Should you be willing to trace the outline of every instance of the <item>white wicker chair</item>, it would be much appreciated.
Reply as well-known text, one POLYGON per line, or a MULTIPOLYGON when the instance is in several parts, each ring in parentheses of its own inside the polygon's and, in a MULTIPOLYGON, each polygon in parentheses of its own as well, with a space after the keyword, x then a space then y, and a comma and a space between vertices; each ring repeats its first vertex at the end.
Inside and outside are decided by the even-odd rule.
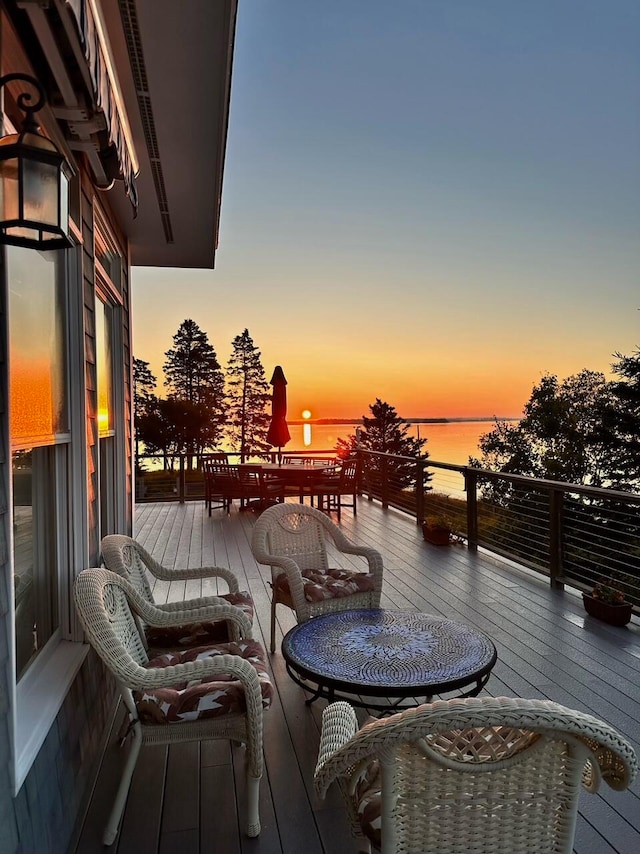
POLYGON ((315 773, 315 789, 322 798, 331 782, 337 779, 347 802, 354 835, 384 854, 448 854, 472 851, 479 854, 572 854, 580 786, 595 792, 602 778, 615 790, 627 789, 636 774, 637 760, 632 746, 607 724, 595 718, 548 701, 500 698, 474 698, 436 702, 367 724, 359 732, 354 709, 346 702, 331 703, 324 711, 319 757, 315 773))
POLYGON ((258 806, 259 786, 263 766, 262 743, 263 708, 268 707, 272 693, 271 683, 263 665, 266 656, 257 642, 249 640, 251 625, 239 609, 225 603, 204 609, 212 619, 222 619, 235 623, 240 641, 178 654, 167 652, 149 666, 149 659, 134 614, 150 625, 168 625, 175 618, 183 624, 202 619, 203 609, 165 612, 154 607, 120 576, 102 568, 85 570, 75 579, 74 594, 76 608, 89 642, 116 679, 130 721, 129 730, 133 738, 103 839, 104 845, 110 845, 116 837, 138 755, 143 744, 166 744, 221 738, 246 743, 248 813, 247 834, 256 837, 260 831, 258 806), (218 698, 230 689, 235 692, 234 706, 218 698), (199 696, 192 702, 194 692, 207 693, 203 703, 199 696), (189 657, 182 664, 172 662, 189 657))
POLYGON ((373 548, 354 545, 325 514, 314 508, 299 503, 283 503, 267 509, 256 522, 252 535, 252 553, 257 561, 271 567, 272 577, 271 626, 270 651, 275 652, 275 624, 276 604, 281 603, 295 611, 299 623, 321 614, 357 608, 379 608, 383 576, 383 562, 380 553, 373 548), (326 545, 327 539, 331 540, 339 552, 364 557, 368 566, 368 572, 330 568, 326 545))
MULTIPOLYGON (((169 613, 203 607, 214 604, 231 604, 240 608, 251 623, 253 618, 253 602, 248 591, 240 591, 237 578, 231 570, 223 567, 211 567, 168 569, 155 560, 138 542, 128 536, 115 534, 105 536, 101 543, 102 562, 107 569, 118 574, 130 583, 146 601, 163 611, 169 613), (222 578, 230 589, 228 593, 163 604, 155 603, 148 579, 147 571, 158 580, 172 582, 199 579, 222 578)), ((182 631, 182 627, 174 621, 175 625, 153 629, 141 624, 147 646, 153 648, 170 648, 196 646, 222 641, 233 637, 234 624, 213 624, 203 621, 192 625, 188 631, 182 631)))

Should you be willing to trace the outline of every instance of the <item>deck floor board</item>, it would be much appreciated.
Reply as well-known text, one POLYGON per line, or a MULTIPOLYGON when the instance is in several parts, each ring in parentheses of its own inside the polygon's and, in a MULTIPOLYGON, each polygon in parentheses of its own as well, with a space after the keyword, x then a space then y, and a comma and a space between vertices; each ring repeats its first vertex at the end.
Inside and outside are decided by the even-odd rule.
MULTIPOLYGON (((385 566, 382 606, 427 611, 466 623, 491 636, 498 650, 498 660, 485 690, 488 694, 550 699, 604 718, 640 748, 640 622, 635 618, 627 629, 611 628, 587 616, 576 592, 551 590, 546 579, 514 563, 482 552, 469 552, 462 544, 443 549, 424 543, 417 525, 407 516, 361 498, 356 514, 343 509, 341 525, 348 538, 380 549, 385 566)), ((107 850, 123 854, 220 851, 228 854, 347 854, 357 851, 337 792, 331 791, 324 802, 315 797, 312 780, 318 746, 322 701, 306 707, 304 691, 288 677, 279 649, 282 637, 296 622, 291 611, 278 607, 276 639, 278 651, 270 659, 276 697, 265 717, 265 767, 260 798, 262 831, 259 839, 248 839, 243 831, 246 802, 242 748, 221 742, 143 749, 135 773, 120 834, 110 850, 99 845, 106 809, 117 784, 118 753, 113 734, 75 854, 87 854, 107 850)), ((137 507, 135 524, 138 541, 162 564, 171 568, 219 565, 234 569, 241 588, 250 590, 255 604, 254 634, 268 649, 270 612, 269 571, 255 563, 249 546, 255 515, 234 505, 230 515, 215 509, 209 518, 201 502, 144 504, 137 507)), ((617 794, 604 785, 596 796, 582 795, 574 854, 629 854, 640 850, 640 783, 637 779, 631 791, 617 794)), ((224 583, 197 581, 154 584, 154 596, 161 602, 225 591, 224 583)))

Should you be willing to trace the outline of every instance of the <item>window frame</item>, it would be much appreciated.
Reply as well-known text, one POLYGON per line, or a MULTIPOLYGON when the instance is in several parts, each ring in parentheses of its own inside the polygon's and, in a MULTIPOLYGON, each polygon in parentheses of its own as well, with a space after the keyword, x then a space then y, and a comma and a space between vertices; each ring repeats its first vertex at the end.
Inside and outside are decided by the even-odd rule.
MULTIPOLYGON (((12 773, 14 796, 19 792, 89 651, 75 612, 72 593, 77 567, 82 569, 85 563, 87 537, 86 526, 86 464, 84 380, 84 342, 82 296, 81 243, 61 254, 59 274, 64 281, 65 343, 67 378, 68 434, 61 435, 49 445, 53 450, 58 492, 55 511, 57 563, 58 626, 18 682, 16 675, 16 640, 13 524, 13 476, 8 466, 6 481, 9 508, 8 557, 9 592, 11 605, 8 609, 10 638, 10 696, 12 739, 12 773), (64 453, 57 450, 61 446, 65 447, 64 453)), ((9 401, 9 370, 2 375, 4 399, 9 401)), ((12 445, 10 431, 6 430, 6 460, 12 460, 12 445)), ((9 315, 5 310, 4 334, 7 350, 9 338, 9 315)), ((5 304, 8 299, 8 275, 2 282, 5 304)), ((8 426, 9 411, 7 407, 6 417, 8 426)))

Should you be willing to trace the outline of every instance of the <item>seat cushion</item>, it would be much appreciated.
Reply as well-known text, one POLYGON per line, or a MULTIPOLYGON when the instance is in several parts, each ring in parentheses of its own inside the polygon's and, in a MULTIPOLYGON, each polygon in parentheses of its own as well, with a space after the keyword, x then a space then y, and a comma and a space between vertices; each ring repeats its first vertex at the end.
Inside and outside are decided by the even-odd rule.
MULTIPOLYGON (((246 711, 245 695, 241 683, 231 675, 217 674, 204 680, 185 681, 170 687, 134 691, 133 695, 140 719, 144 724, 164 724, 198 720, 246 711)), ((237 643, 233 642, 175 652, 164 652, 148 662, 146 668, 163 668, 187 662, 204 660, 223 654, 237 655, 250 662, 257 672, 261 688, 263 709, 269 708, 273 695, 273 688, 266 666, 265 652, 256 640, 244 640, 237 643)))
MULTIPOLYGON (((184 625, 159 627, 153 626, 147 626, 145 632, 148 643, 150 647, 165 649, 185 648, 199 646, 205 646, 215 643, 224 643, 230 639, 226 621, 218 621, 213 623, 209 622, 195 623, 184 625)), ((218 596, 227 602, 240 608, 248 619, 253 623, 253 602, 249 593, 245 591, 236 592, 218 596)))
MULTIPOLYGON (((373 574, 339 569, 329 569, 325 572, 320 570, 302 570, 305 599, 310 602, 317 602, 329 599, 345 597, 358 593, 371 592, 375 587, 373 574)), ((284 573, 277 576, 274 584, 275 590, 286 601, 290 600, 290 591, 287 577, 284 573)))
POLYGON ((369 840, 374 848, 378 850, 381 848, 381 775, 380 764, 376 761, 372 761, 362 772, 357 781, 354 792, 355 805, 362 834, 369 840))

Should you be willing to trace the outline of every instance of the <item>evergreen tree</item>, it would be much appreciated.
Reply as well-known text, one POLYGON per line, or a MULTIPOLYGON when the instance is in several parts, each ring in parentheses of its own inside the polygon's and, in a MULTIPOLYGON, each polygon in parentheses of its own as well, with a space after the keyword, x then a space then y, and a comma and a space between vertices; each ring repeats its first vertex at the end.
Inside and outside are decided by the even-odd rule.
MULTIPOLYGON (((393 406, 377 398, 374 404, 369 406, 371 417, 363 416, 359 435, 355 433, 346 439, 338 439, 336 450, 341 458, 347 457, 358 446, 364 449, 391 455, 427 459, 429 453, 423 450, 427 438, 418 439, 408 435, 410 424, 400 417, 393 406)), ((395 488, 403 489, 416 483, 416 468, 413 463, 396 460, 387 462, 387 474, 395 488)), ((367 459, 366 468, 372 477, 382 473, 382 464, 379 458, 367 459)), ((424 478, 425 485, 431 478, 431 474, 425 471, 424 478)))
POLYGON ((135 462, 136 470, 138 469, 139 445, 141 441, 145 443, 144 433, 148 422, 148 418, 153 412, 157 404, 157 399, 155 392, 157 382, 156 378, 150 370, 148 362, 134 357, 133 364, 134 408, 135 452, 135 462))
POLYGON ((216 447, 219 440, 224 414, 224 376, 215 351, 207 336, 192 319, 184 319, 173 338, 173 348, 165 352, 166 359, 164 365, 165 383, 169 391, 169 399, 183 401, 197 408, 202 427, 193 445, 186 449, 188 454, 200 453, 206 448, 216 447))
POLYGON ((617 352, 613 355, 618 359, 612 366, 613 370, 621 379, 612 384, 614 403, 607 413, 608 425, 614 435, 610 457, 610 478, 614 488, 633 491, 640 489, 640 348, 636 348, 629 357, 617 352))
POLYGON ((253 457, 266 457, 270 449, 270 445, 266 441, 270 417, 268 410, 270 395, 269 388, 261 361, 261 353, 255 345, 246 328, 242 334, 235 337, 232 343, 233 350, 228 362, 226 373, 227 387, 227 400, 226 431, 231 450, 238 451, 242 460, 253 457))

